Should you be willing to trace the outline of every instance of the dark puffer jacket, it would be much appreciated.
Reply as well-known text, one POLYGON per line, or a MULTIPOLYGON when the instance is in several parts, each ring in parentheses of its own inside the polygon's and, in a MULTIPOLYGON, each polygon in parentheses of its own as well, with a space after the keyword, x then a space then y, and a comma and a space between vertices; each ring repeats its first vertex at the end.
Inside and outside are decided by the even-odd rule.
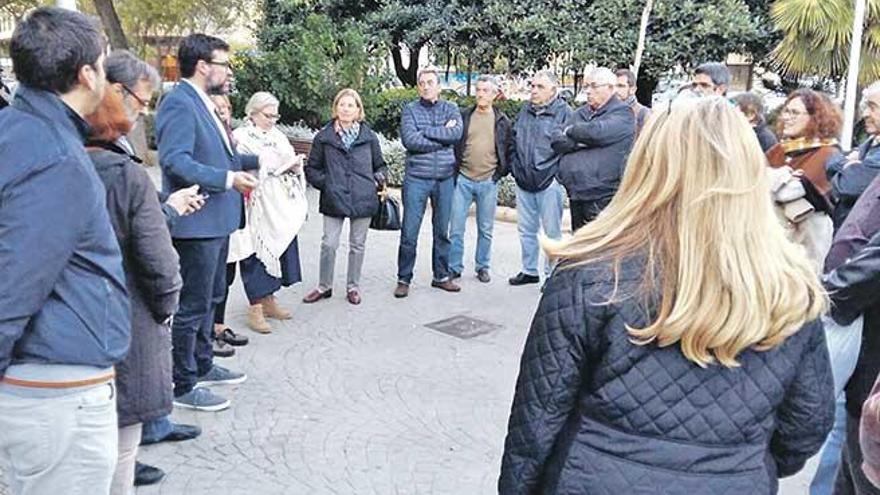
POLYGON ((172 408, 171 341, 170 329, 165 322, 177 309, 182 282, 179 272, 179 258, 173 247, 165 216, 159 203, 156 190, 146 171, 120 148, 111 143, 89 143, 89 154, 105 187, 109 215, 121 249, 132 309, 132 338, 129 353, 116 367, 118 423, 122 427, 151 420, 170 414, 172 408))
POLYGON ((463 126, 461 115, 455 103, 443 100, 432 103, 420 98, 419 100, 407 104, 402 111, 400 133, 402 143, 406 149, 405 173, 410 176, 425 179, 444 179, 454 176, 455 164, 454 146, 461 139, 463 126), (450 121, 455 121, 456 125, 452 127, 445 126, 450 121))
POLYGON ((818 320, 810 323, 779 346, 766 352, 746 351, 737 356, 741 367, 725 368, 715 364, 703 369, 685 358, 678 345, 663 348, 631 344, 625 325, 644 327, 650 320, 638 297, 623 298, 625 294, 634 294, 642 283, 643 259, 622 264, 618 300, 606 305, 613 288, 610 267, 600 265, 556 271, 547 284, 527 337, 509 423, 499 483, 500 494, 578 494, 601 495, 645 494, 716 495, 761 495, 777 493, 777 478, 795 474, 821 446, 833 423, 833 384, 822 324, 818 320))
POLYGON ((376 184, 384 182, 386 169, 377 136, 366 124, 361 123, 359 133, 349 150, 345 149, 339 136, 334 128, 334 123, 330 122, 314 138, 305 172, 308 181, 312 186, 321 191, 319 211, 324 215, 341 218, 367 218, 375 214, 379 206, 376 184))
POLYGON ((571 114, 571 109, 562 98, 557 97, 545 106, 536 106, 528 102, 519 113, 513 127, 513 137, 514 145, 510 160, 512 173, 518 186, 523 190, 534 193, 543 191, 552 184, 556 177, 560 156, 551 146, 551 138, 554 132, 561 128, 571 114))
POLYGON ((612 197, 617 191, 634 138, 636 127, 635 118, 631 109, 613 95, 610 100, 598 110, 594 110, 588 105, 581 107, 569 118, 565 128, 555 132, 552 141, 552 148, 561 155, 557 177, 572 200, 593 201, 612 197))

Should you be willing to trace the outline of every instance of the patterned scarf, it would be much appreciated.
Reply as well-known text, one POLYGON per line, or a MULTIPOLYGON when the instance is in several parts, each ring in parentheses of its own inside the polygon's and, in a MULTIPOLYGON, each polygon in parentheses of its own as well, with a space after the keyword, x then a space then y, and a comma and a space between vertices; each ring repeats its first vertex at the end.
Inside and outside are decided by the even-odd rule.
POLYGON ((827 138, 823 139, 817 138, 798 138, 796 139, 790 139, 781 141, 780 143, 786 155, 802 151, 830 146, 837 146, 839 143, 836 138, 827 138))
POLYGON ((354 122, 348 129, 344 128, 336 122, 337 132, 340 136, 343 146, 346 151, 350 150, 351 146, 357 138, 359 134, 360 129, 360 125, 358 122, 354 122))

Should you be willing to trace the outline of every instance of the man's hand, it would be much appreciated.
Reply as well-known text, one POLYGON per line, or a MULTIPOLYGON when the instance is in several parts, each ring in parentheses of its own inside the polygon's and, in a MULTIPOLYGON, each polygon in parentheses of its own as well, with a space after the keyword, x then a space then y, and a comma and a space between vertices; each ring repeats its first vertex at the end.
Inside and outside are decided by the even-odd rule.
POLYGON ((198 193, 199 189, 198 184, 193 186, 176 191, 168 196, 166 203, 173 208, 179 215, 183 216, 191 214, 201 209, 206 199, 198 193))
POLYGON ((457 121, 454 119, 449 119, 445 125, 446 128, 453 128, 457 126, 457 121))
POLYGON ((236 171, 233 176, 233 187, 241 193, 246 193, 251 191, 258 186, 259 182, 257 178, 247 172, 241 171, 236 171))

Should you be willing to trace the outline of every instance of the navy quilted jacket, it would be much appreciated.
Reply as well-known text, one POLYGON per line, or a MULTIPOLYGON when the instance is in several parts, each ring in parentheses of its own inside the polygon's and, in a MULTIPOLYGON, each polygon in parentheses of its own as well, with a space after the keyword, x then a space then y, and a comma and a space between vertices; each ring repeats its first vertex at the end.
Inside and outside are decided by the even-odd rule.
POLYGON ((644 327, 650 320, 640 298, 622 296, 636 293, 642 270, 637 262, 623 265, 617 301, 606 305, 612 288, 610 270, 596 266, 557 271, 547 284, 527 338, 508 428, 499 483, 499 494, 575 494, 608 495, 658 494, 705 495, 776 494, 777 478, 795 474, 821 446, 833 423, 832 378, 822 325, 818 320, 808 324, 778 347, 766 352, 746 351, 738 357, 741 367, 730 369, 715 365, 703 369, 687 360, 677 347, 638 346, 630 342, 625 325, 644 327))
POLYGON ((442 180, 454 176, 456 163, 454 148, 462 135, 463 124, 461 114, 456 104, 442 99, 432 103, 421 98, 406 105, 402 111, 400 131, 402 143, 407 151, 405 163, 405 174, 416 178, 442 180), (453 128, 445 126, 451 119, 457 123, 453 128))

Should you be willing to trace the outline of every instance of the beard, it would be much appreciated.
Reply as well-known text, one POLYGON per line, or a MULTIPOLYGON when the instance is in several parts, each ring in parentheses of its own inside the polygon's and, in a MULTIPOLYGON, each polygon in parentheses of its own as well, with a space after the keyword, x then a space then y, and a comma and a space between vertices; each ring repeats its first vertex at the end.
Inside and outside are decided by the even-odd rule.
POLYGON ((230 85, 228 78, 220 82, 213 81, 209 80, 206 89, 207 95, 225 95, 229 93, 230 85))

